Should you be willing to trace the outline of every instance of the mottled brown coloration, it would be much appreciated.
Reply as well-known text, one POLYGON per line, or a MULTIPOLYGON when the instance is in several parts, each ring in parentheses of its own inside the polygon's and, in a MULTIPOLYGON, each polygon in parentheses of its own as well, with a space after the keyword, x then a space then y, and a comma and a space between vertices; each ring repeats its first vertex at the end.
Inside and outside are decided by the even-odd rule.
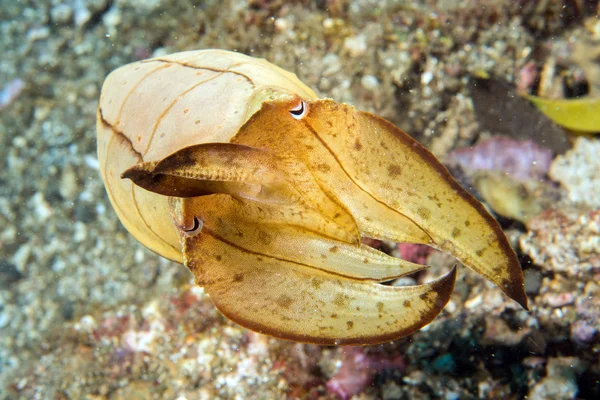
POLYGON ((498 224, 473 197, 461 188, 431 153, 387 121, 330 100, 320 100, 294 76, 263 61, 219 51, 180 53, 136 64, 135 72, 126 67, 107 78, 99 109, 99 155, 107 188, 122 221, 139 240, 159 253, 185 263, 222 313, 245 327, 285 339, 322 344, 373 344, 404 337, 432 321, 449 300, 456 276, 456 270, 429 284, 397 288, 379 284, 425 268, 384 254, 361 243, 363 237, 429 245, 447 252, 500 286, 510 296, 526 307, 521 269, 498 224), (182 229, 202 220, 202 228, 190 234, 182 229), (133 200, 138 214, 127 213, 133 200), (161 95, 153 99, 146 98, 154 90, 161 95), (173 252, 183 243, 181 255, 173 252))
POLYGON ((360 139, 356 139, 356 140, 354 144, 354 148, 358 151, 362 150, 363 147, 359 140, 360 139))
POLYGON ((277 300, 277 304, 281 307, 286 309, 290 307, 294 302, 294 299, 291 297, 287 295, 281 295, 277 300))
POLYGON ((392 165, 388 165, 388 175, 392 178, 393 178, 402 174, 402 169, 399 165, 395 164, 390 164, 392 165))
POLYGON ((349 304, 349 300, 350 300, 348 296, 343 294, 337 294, 333 300, 333 304, 334 304, 339 307, 345 307, 349 304))
POLYGON ((430 219, 431 214, 430 210, 424 207, 419 207, 417 210, 418 215, 423 219, 426 220, 430 219))

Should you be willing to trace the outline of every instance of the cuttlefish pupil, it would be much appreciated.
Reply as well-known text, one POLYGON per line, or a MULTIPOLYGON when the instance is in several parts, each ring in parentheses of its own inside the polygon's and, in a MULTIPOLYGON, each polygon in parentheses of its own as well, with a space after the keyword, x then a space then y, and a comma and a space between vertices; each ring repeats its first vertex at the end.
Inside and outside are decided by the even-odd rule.
POLYGON ((290 113, 295 119, 299 120, 303 118, 304 118, 308 111, 308 108, 305 102, 302 100, 297 106, 291 109, 290 108, 290 113))
POLYGON ((192 225, 190 228, 182 227, 181 229, 187 236, 192 237, 198 234, 202 230, 203 224, 203 223, 198 217, 194 216, 192 221, 192 225))

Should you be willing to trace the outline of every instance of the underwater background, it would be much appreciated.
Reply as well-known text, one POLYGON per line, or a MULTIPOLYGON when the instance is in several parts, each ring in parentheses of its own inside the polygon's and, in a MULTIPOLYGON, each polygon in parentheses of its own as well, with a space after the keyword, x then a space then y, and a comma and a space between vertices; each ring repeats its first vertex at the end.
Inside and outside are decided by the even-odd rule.
MULTIPOLYGON (((600 136, 600 125, 594 117, 600 114, 600 12, 598 1, 575 0, 351 1, 346 0, 294 1, 260 0, 218 1, 104 0, 30 1, 0 0, 0 399, 600 399, 600 136), (319 94, 386 118, 430 149, 471 194, 483 202, 500 222, 523 266, 530 311, 524 310, 485 279, 461 266, 453 295, 443 312, 429 325, 404 339, 372 347, 326 347, 281 341, 242 328, 220 315, 184 266, 163 259, 142 246, 121 225, 107 198, 99 173, 96 152, 96 111, 102 83, 108 72, 130 62, 175 52, 205 48, 228 49, 263 58, 293 73, 319 94), (573 109, 566 119, 552 110, 573 109), (546 104, 546 115, 531 104, 546 104)), ((402 284, 425 283, 456 263, 452 257, 417 246, 374 240, 370 246, 433 268, 402 280, 402 284)))

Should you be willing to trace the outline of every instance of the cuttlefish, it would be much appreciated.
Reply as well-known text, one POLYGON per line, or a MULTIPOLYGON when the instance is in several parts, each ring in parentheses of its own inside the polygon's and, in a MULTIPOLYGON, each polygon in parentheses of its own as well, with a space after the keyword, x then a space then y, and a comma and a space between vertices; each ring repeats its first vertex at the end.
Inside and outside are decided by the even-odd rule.
POLYGON ((173 54, 128 64, 110 73, 103 86, 97 115, 98 151, 101 172, 111 203, 125 227, 144 245, 164 257, 185 264, 222 314, 246 328, 285 339, 322 344, 373 344, 401 338, 431 322, 448 302, 454 287, 456 269, 425 285, 398 287, 384 283, 428 267, 388 255, 363 244, 363 237, 427 245, 445 252, 497 285, 505 294, 527 308, 521 267, 498 223, 475 198, 462 188, 430 152, 388 121, 348 105, 321 98, 290 73, 262 59, 222 50, 200 50, 173 54))

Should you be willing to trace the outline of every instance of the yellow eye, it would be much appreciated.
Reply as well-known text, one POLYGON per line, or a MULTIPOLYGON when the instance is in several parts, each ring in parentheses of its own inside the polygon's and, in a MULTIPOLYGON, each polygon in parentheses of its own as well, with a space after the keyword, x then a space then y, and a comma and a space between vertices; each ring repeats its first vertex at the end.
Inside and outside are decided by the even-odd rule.
POLYGON ((302 119, 306 115, 308 108, 305 102, 301 101, 299 105, 293 108, 289 111, 293 118, 294 118, 298 120, 302 119))

